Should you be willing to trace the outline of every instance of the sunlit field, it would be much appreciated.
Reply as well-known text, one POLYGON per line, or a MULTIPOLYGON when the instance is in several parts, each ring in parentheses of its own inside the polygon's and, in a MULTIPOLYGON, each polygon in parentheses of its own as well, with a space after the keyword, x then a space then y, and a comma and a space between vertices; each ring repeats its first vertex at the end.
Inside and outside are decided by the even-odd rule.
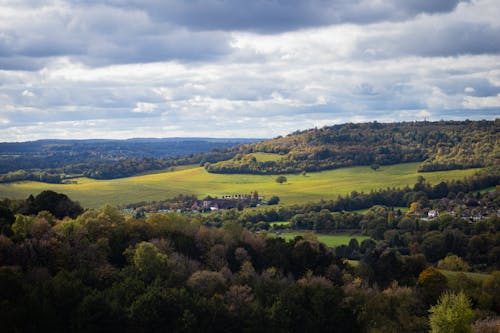
POLYGON ((36 194, 44 190, 48 189, 67 194, 71 198, 80 202, 84 207, 93 208, 108 203, 115 205, 146 201, 161 200, 181 194, 195 194, 200 198, 210 195, 215 196, 234 194, 248 194, 252 191, 258 191, 260 195, 267 197, 278 195, 281 199, 280 204, 287 204, 301 203, 323 199, 333 199, 340 195, 344 195, 353 191, 364 192, 377 189, 391 187, 401 187, 415 184, 419 175, 423 176, 432 184, 453 179, 462 179, 475 173, 479 169, 458 170, 428 173, 416 173, 419 163, 409 163, 382 167, 375 171, 368 166, 345 168, 301 175, 286 175, 288 181, 279 185, 275 180, 277 175, 269 175, 213 174, 206 172, 204 168, 196 167, 183 170, 172 171, 111 180, 96 180, 85 178, 76 178, 77 184, 51 184, 36 182, 24 182, 0 185, 0 198, 25 198, 31 194, 36 194))

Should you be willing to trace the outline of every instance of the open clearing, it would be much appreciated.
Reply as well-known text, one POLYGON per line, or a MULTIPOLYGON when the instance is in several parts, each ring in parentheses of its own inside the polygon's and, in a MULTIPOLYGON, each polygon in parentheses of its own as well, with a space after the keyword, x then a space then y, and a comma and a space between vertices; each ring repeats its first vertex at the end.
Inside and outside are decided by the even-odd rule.
POLYGON ((458 279, 461 278, 461 274, 463 273, 466 277, 472 280, 474 280, 478 282, 482 282, 488 278, 489 274, 485 273, 469 272, 461 272, 445 270, 441 270, 442 273, 450 280, 458 279))
POLYGON ((269 153, 258 152, 254 153, 249 154, 254 157, 255 157, 258 162, 262 162, 277 161, 282 159, 287 155, 282 155, 270 153, 269 153))
POLYGON ((210 195, 217 196, 235 194, 247 194, 256 190, 262 195, 268 198, 273 195, 279 195, 281 204, 293 204, 324 199, 333 199, 340 195, 344 195, 353 191, 366 192, 377 189, 391 187, 401 187, 415 184, 419 175, 425 177, 427 181, 433 184, 452 179, 462 179, 475 173, 479 169, 458 170, 427 173, 416 173, 419 163, 408 163, 388 166, 383 166, 375 172, 368 166, 345 168, 312 173, 305 175, 286 175, 288 181, 282 185, 275 182, 276 175, 220 174, 213 174, 206 172, 204 168, 198 167, 170 172, 165 172, 111 180, 96 180, 85 178, 76 178, 77 184, 51 184, 36 182, 23 182, 7 184, 0 184, 0 197, 15 198, 21 199, 48 189, 67 194, 71 198, 78 201, 85 207, 92 208, 99 207, 106 203, 115 205, 146 201, 162 200, 173 197, 179 194, 195 194, 200 198, 210 195))
POLYGON ((324 234, 314 233, 306 231, 299 231, 295 232, 288 232, 278 235, 278 237, 281 237, 287 240, 293 239, 297 236, 300 236, 308 233, 314 235, 318 241, 322 242, 328 246, 331 247, 343 245, 348 245, 350 240, 353 238, 357 239, 359 243, 366 239, 371 238, 366 236, 357 234, 353 235, 345 234, 324 234))

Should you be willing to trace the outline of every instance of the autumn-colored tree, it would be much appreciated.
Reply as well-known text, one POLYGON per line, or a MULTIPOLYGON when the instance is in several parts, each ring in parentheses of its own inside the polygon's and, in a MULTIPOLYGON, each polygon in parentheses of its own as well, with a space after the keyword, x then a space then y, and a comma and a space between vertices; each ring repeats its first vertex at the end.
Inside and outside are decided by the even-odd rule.
POLYGON ((454 255, 451 255, 447 256, 443 259, 438 261, 438 268, 447 270, 458 271, 467 271, 471 268, 470 267, 461 257, 454 255))
POLYGON ((428 304, 434 304, 442 293, 446 290, 447 286, 447 280, 446 276, 437 269, 433 267, 429 267, 423 271, 419 274, 417 286, 421 289, 424 300, 428 304))
POLYGON ((449 292, 444 293, 439 299, 438 303, 429 310, 430 314, 431 333, 467 333, 472 332, 471 323, 473 313, 470 301, 462 291, 460 293, 456 294, 449 292))

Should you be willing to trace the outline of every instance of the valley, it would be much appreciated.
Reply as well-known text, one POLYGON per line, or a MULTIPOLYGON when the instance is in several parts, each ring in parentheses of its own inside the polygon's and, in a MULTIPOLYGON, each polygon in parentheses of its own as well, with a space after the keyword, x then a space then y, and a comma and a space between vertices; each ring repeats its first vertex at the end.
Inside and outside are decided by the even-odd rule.
POLYGON ((98 208, 104 204, 121 205, 142 201, 162 200, 181 194, 194 194, 201 198, 208 196, 219 196, 233 194, 247 194, 256 190, 265 197, 276 195, 280 197, 280 203, 284 205, 331 199, 356 191, 363 192, 391 187, 402 187, 415 184, 418 176, 423 176, 431 184, 467 177, 481 169, 473 169, 430 172, 423 174, 417 173, 419 163, 407 163, 380 167, 377 171, 367 166, 352 167, 304 174, 286 174, 287 182, 281 184, 275 183, 276 175, 226 174, 208 173, 203 167, 196 167, 170 172, 151 173, 145 175, 109 180, 96 180, 88 178, 76 178, 76 184, 51 184, 29 181, 4 184, 0 184, 0 198, 9 198, 22 199, 45 190, 51 190, 64 193, 80 203, 86 208, 98 208))

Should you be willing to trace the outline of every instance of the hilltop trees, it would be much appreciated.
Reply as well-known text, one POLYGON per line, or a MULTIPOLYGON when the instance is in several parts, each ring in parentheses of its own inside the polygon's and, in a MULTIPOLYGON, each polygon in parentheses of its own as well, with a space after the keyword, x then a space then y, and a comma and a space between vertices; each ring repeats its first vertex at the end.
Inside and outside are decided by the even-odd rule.
POLYGON ((494 149, 498 144, 497 134, 498 120, 495 121, 461 122, 450 121, 430 122, 379 123, 345 124, 296 132, 289 135, 244 146, 233 159, 214 163, 206 167, 207 171, 217 173, 237 173, 270 174, 309 172, 344 167, 362 165, 371 166, 374 171, 384 165, 412 162, 423 162, 419 168, 419 172, 493 166, 497 160, 494 149), (284 157, 276 161, 259 162, 251 158, 250 152, 262 152, 280 154, 284 157))

